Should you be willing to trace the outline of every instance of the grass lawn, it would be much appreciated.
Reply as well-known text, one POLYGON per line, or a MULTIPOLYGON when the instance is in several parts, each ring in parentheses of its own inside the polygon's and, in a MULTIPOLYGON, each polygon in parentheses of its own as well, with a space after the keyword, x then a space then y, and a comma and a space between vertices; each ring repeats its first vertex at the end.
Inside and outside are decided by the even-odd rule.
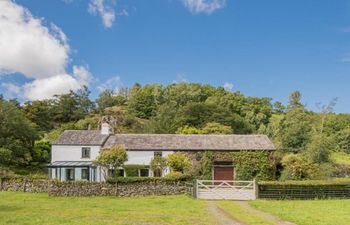
POLYGON ((231 201, 219 201, 217 205, 228 213, 234 218, 239 221, 243 222, 250 225, 275 225, 277 224, 270 221, 269 221, 261 216, 257 215, 246 209, 239 206, 238 203, 231 201))
POLYGON ((343 152, 333 152, 331 156, 334 161, 339 164, 350 165, 350 154, 343 152))
POLYGON ((254 207, 263 211, 268 212, 288 221, 293 222, 299 225, 350 225, 350 200, 305 200, 283 201, 278 201, 258 200, 249 202, 250 205, 254 207))
POLYGON ((43 224, 47 225, 60 224, 75 224, 83 225, 92 224, 145 224, 214 224, 214 219, 206 212, 206 202, 192 199, 185 196, 140 197, 136 198, 98 197, 50 197, 46 194, 23 193, 17 192, 0 192, 0 224, 18 224, 25 225, 29 224, 38 225, 43 224))

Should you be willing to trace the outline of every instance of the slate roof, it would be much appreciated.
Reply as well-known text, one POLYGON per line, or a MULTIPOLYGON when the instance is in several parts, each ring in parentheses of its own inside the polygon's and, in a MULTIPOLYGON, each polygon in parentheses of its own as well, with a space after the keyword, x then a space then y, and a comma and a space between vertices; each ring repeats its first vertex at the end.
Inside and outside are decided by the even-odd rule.
POLYGON ((109 148, 115 145, 122 145, 129 150, 220 150, 224 151, 253 150, 276 150, 273 144, 266 135, 192 135, 170 134, 117 134, 109 137, 103 147, 104 148, 109 148))
POLYGON ((55 140, 53 144, 56 145, 97 145, 102 146, 106 141, 109 135, 102 135, 100 131, 98 130, 66 130, 60 135, 58 139, 55 140))

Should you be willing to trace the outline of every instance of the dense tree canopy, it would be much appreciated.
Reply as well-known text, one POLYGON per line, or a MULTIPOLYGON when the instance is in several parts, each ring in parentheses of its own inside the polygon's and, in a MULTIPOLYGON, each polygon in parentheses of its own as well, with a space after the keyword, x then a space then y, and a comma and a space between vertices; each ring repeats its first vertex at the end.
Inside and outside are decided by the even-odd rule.
POLYGON ((301 162, 302 165, 323 166, 331 162, 330 152, 335 151, 350 152, 350 114, 336 114, 331 111, 333 103, 317 112, 309 111, 302 102, 302 96, 300 92, 296 91, 290 94, 288 105, 284 105, 280 102, 273 102, 271 98, 266 98, 246 96, 239 92, 226 91, 223 87, 182 82, 164 86, 156 84, 142 85, 136 84, 129 88, 121 88, 113 90, 103 90, 95 101, 89 97, 90 93, 87 87, 57 96, 53 99, 27 102, 21 105, 16 99, 6 101, 0 96, 0 165, 39 165, 49 161, 50 143, 66 129, 99 129, 101 116, 109 116, 116 133, 170 133, 193 134, 246 134, 259 133, 266 134, 271 138, 278 149, 285 154, 295 153, 283 162, 301 162))

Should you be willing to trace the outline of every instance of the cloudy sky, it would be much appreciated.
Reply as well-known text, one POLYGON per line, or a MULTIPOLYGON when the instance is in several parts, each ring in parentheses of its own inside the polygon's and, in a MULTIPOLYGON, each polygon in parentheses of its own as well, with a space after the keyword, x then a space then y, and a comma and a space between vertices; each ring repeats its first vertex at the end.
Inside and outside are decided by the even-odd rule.
POLYGON ((102 89, 116 89, 122 86, 130 86, 136 82, 143 84, 152 83, 168 84, 182 81, 207 83, 249 95, 271 97, 275 100, 286 102, 290 92, 300 89, 309 108, 316 109, 315 105, 319 102, 326 104, 333 98, 338 97, 337 112, 350 112, 350 0, 306 0, 283 1, 279 0, 81 0, 52 0, 48 1, 36 0, 0 0, 0 93, 7 98, 17 98, 21 101, 49 98, 56 94, 78 89, 87 84, 95 98, 102 89))

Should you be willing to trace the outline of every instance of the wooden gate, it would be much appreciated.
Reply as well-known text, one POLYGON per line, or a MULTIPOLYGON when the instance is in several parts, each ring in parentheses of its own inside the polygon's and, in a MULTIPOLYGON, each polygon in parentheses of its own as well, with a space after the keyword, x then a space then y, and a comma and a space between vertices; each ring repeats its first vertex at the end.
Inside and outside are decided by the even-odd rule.
POLYGON ((217 200, 223 199, 226 200, 256 200, 256 184, 255 180, 253 181, 239 181, 217 180, 196 180, 195 191, 196 197, 200 199, 217 200))

